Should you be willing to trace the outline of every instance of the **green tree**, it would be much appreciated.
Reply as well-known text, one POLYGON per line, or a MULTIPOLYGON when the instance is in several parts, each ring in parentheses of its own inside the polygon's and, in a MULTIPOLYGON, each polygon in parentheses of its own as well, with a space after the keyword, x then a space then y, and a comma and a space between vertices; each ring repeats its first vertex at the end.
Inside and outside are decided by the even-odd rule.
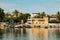
POLYGON ((41 14, 41 18, 42 17, 46 16, 45 12, 42 12, 41 14))
POLYGON ((13 14, 12 17, 11 17, 14 22, 20 22, 21 21, 21 18, 20 18, 21 15, 20 14, 23 14, 19 12, 18 10, 16 10, 14 12, 12 12, 13 14), (20 13, 20 14, 19 14, 20 13))
POLYGON ((8 12, 4 14, 6 15, 5 16, 3 21, 7 22, 7 21, 11 20, 11 16, 13 16, 8 12))
POLYGON ((15 15, 16 15, 17 18, 19 14, 19 13, 18 9, 17 11, 16 9, 13 13, 15 15))
POLYGON ((41 18, 45 16, 46 16, 45 12, 41 12, 43 13, 36 13, 37 15, 33 17, 36 18, 41 18))
POLYGON ((31 15, 28 13, 24 13, 26 14, 21 14, 20 19, 23 20, 24 24, 27 20, 31 15))
POLYGON ((50 15, 47 15, 48 19, 49 21, 50 19, 50 15))
POLYGON ((5 12, 5 17, 11 17, 12 16, 8 11, 6 14, 5 12))
POLYGON ((4 10, 5 9, 0 8, 0 21, 3 21, 5 15, 4 10))
POLYGON ((59 20, 60 22, 60 12, 58 11, 56 15, 58 21, 59 20))

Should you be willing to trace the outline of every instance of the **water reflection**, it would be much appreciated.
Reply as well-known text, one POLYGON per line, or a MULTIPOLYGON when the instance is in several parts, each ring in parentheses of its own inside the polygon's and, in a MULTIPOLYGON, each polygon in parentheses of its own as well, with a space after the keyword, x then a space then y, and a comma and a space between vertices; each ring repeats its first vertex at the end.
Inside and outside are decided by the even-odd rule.
POLYGON ((30 28, 32 29, 24 28, 25 29, 19 28, 21 29, 10 29, 4 30, 0 30, 0 40, 59 40, 60 38, 60 29, 58 28, 51 28, 47 29, 43 28, 30 28))
POLYGON ((4 39, 3 38, 3 32, 4 34, 3 30, 0 30, 0 40, 4 39))
POLYGON ((55 34, 58 40, 60 40, 60 29, 56 29, 58 30, 55 30, 55 34))
POLYGON ((49 34, 48 38, 49 36, 49 40, 60 40, 60 28, 51 28, 53 29, 50 28, 48 32, 49 34))
POLYGON ((48 29, 41 28, 39 29, 35 28, 37 29, 33 29, 32 31, 34 39, 35 40, 48 40, 48 29))

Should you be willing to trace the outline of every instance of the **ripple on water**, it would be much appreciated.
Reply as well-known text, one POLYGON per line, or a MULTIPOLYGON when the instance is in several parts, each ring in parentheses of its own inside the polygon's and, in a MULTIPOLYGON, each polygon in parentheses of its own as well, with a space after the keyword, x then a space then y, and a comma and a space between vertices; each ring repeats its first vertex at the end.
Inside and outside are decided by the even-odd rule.
POLYGON ((27 28, 23 28, 25 29, 21 28, 19 29, 12 29, 6 30, 4 31, 0 30, 0 40, 59 40, 60 38, 60 29, 58 28, 51 28, 47 29, 43 28, 29 28, 31 29, 27 28))

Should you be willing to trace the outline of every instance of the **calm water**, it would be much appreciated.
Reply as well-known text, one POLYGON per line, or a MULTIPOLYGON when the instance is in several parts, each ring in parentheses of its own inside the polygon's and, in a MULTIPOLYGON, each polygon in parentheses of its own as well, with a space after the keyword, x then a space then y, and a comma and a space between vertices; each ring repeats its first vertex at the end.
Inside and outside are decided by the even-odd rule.
POLYGON ((27 28, 25 29, 10 29, 4 30, 0 30, 0 40, 60 40, 60 29, 56 28, 51 28, 47 29, 41 28, 33 28, 29 29, 27 28))

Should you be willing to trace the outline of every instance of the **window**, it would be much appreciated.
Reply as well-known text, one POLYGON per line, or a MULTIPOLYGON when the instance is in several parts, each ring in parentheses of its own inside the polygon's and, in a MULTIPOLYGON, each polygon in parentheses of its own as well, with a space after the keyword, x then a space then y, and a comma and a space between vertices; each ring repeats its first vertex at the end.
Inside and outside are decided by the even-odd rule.
POLYGON ((41 22, 38 23, 41 24, 41 22))
POLYGON ((32 20, 27 20, 30 21, 32 20))
POLYGON ((41 23, 44 24, 44 22, 41 23))
POLYGON ((44 20, 37 20, 40 21, 46 21, 44 20))
POLYGON ((31 20, 34 21, 36 20, 31 20))
POLYGON ((27 23, 30 24, 32 23, 27 23))
POLYGON ((38 24, 38 22, 35 23, 38 24))

